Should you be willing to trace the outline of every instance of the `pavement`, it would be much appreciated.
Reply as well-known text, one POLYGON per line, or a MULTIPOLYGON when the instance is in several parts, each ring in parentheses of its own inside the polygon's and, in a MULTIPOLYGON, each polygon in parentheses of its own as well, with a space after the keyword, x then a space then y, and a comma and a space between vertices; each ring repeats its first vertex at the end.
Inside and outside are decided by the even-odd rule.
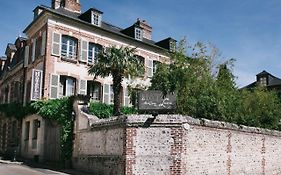
POLYGON ((33 162, 24 162, 14 161, 4 160, 0 160, 0 175, 93 175, 93 173, 89 173, 83 172, 77 170, 71 169, 59 169, 45 164, 41 164, 33 162))

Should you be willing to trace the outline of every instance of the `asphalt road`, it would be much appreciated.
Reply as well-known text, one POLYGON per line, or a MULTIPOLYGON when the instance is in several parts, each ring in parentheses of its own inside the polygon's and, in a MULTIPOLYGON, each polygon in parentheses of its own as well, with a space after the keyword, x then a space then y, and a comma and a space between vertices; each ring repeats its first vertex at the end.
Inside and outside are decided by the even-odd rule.
POLYGON ((0 175, 70 175, 68 174, 51 170, 47 169, 39 168, 32 168, 27 166, 21 165, 14 165, 0 164, 0 175))

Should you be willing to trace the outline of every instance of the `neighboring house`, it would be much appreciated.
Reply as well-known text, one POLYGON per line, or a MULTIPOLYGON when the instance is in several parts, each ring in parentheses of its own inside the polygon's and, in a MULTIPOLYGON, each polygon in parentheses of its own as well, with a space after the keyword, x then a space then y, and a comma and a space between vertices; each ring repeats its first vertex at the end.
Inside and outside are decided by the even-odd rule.
POLYGON ((273 89, 279 91, 281 91, 281 79, 277 77, 276 77, 264 70, 263 71, 256 75, 256 81, 242 88, 243 89, 248 89, 256 87, 259 85, 268 89, 273 89))
MULTIPOLYGON (((138 19, 134 24, 124 29, 102 21, 103 12, 94 8, 90 8, 85 12, 81 12, 81 6, 79 0, 52 0, 52 6, 48 7, 43 5, 38 6, 34 10, 34 20, 23 30, 27 38, 19 37, 14 44, 8 44, 6 51, 6 57, 1 57, 0 84, 0 103, 21 103, 24 105, 32 101, 42 99, 53 99, 80 94, 91 96, 92 100, 103 102, 108 104, 113 103, 112 77, 94 79, 94 76, 88 74, 88 68, 95 63, 96 58, 99 52, 106 47, 113 46, 119 47, 126 46, 136 48, 136 57, 142 60, 145 67, 145 74, 136 81, 144 86, 148 86, 151 78, 156 69, 157 63, 169 61, 168 53, 175 51, 176 45, 176 41, 169 37, 158 42, 152 41, 152 28, 146 21, 138 19)), ((29 157, 38 156, 42 156, 45 149, 41 146, 37 147, 33 146, 41 143, 40 138, 36 144, 29 135, 36 135, 40 133, 40 137, 45 137, 43 130, 46 130, 43 119, 39 117, 30 116, 22 121, 22 132, 25 137, 22 136, 21 150, 29 157), (41 122, 40 128, 36 125, 41 122)), ((121 104, 125 106, 130 105, 127 86, 130 80, 124 80, 122 84, 121 104)), ((3 128, 4 124, 0 127, 3 128)))

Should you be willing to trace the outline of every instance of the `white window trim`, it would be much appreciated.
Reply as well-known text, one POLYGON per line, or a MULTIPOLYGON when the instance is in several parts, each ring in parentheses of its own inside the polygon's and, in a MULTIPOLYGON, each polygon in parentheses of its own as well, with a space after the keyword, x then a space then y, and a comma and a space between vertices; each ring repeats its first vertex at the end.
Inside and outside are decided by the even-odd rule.
POLYGON ((153 59, 148 58, 147 60, 146 58, 146 64, 147 72, 146 70, 147 73, 148 78, 149 77, 153 77, 153 65, 154 67, 153 59), (151 73, 149 76, 149 71, 151 73))
POLYGON ((142 41, 143 37, 143 33, 141 29, 136 27, 135 26, 135 31, 134 32, 136 41, 137 40, 142 41), (140 37, 138 37, 137 33, 140 32, 140 37))

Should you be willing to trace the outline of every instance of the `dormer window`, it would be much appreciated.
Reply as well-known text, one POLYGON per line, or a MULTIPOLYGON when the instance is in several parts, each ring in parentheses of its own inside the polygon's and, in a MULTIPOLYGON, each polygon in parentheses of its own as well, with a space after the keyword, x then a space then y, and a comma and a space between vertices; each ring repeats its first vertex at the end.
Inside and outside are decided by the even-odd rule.
POLYGON ((138 40, 142 41, 142 30, 139 28, 135 28, 135 39, 138 40))
POLYGON ((93 12, 92 13, 92 24, 98 26, 100 26, 101 22, 101 15, 97 13, 93 12))
POLYGON ((260 80, 260 85, 264 87, 265 86, 267 85, 267 78, 265 77, 261 77, 260 80))
POLYGON ((171 40, 170 43, 170 49, 168 49, 172 52, 175 52, 176 50, 176 42, 173 40, 171 40))

